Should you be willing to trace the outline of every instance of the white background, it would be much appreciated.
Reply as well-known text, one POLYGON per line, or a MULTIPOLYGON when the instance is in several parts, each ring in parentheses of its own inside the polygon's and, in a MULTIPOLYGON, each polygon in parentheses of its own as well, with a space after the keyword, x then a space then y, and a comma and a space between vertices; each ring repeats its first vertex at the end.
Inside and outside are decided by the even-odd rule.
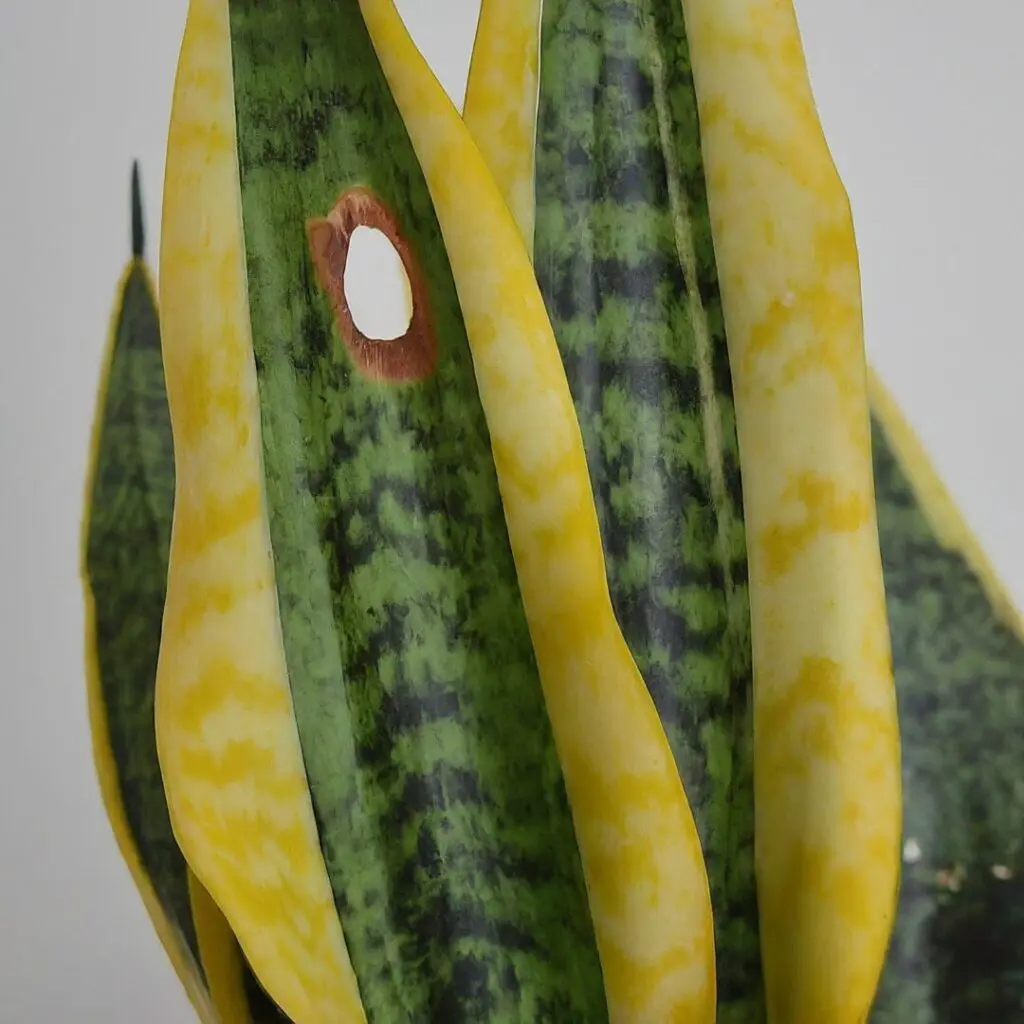
MULTIPOLYGON (((78 523, 94 393, 113 291, 128 250, 127 183, 131 158, 143 161, 151 255, 158 253, 159 207, 172 82, 187 0, 51 0, 47 3, 0 0, 0 652, 0 1023, 14 1024, 183 1024, 193 1017, 152 931, 107 829, 91 767, 82 670, 82 608, 78 577, 78 523)), ((1024 476, 1021 472, 1024 266, 1024 64, 1020 57, 1024 7, 1018 0, 796 0, 812 75, 829 142, 852 199, 860 247, 869 356, 899 398, 1020 605, 1024 600, 1024 476)), ((398 4, 446 88, 460 104, 477 11, 473 0, 406 0, 398 4)))

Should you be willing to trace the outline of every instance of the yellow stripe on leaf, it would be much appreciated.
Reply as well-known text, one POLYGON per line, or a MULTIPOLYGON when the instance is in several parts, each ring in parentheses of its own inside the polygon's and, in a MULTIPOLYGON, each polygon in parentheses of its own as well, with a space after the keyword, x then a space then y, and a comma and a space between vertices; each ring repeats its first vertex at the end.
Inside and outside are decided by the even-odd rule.
POLYGON ((482 154, 514 219, 529 252, 533 249, 535 206, 535 148, 539 77, 539 47, 542 0, 482 0, 469 74, 463 115, 465 123, 482 154))
POLYGON ((780 1024, 857 1024, 865 1020, 876 988, 893 922, 899 863, 900 771, 896 707, 875 511, 858 262, 848 201, 820 129, 792 4, 783 0, 683 0, 697 94, 711 216, 734 383, 750 566, 755 691, 756 855, 769 1018, 780 1024))
POLYGON ((265 507, 258 398, 247 294, 238 173, 227 0, 191 0, 177 76, 166 166, 161 258, 164 361, 176 459, 176 490, 167 597, 156 697, 158 747, 175 834, 196 875, 225 914, 262 985, 296 1024, 341 1024, 365 1020, 322 857, 294 719, 282 641, 265 507))

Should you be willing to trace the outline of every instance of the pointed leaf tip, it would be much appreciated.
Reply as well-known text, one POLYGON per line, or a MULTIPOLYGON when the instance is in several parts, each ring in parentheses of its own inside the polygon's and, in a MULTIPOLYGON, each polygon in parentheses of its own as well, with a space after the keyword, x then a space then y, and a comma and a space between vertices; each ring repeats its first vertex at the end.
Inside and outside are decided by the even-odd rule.
POLYGON ((132 166, 131 191, 131 219, 132 253, 134 258, 139 259, 144 258, 145 238, 141 191, 139 162, 135 159, 132 166))

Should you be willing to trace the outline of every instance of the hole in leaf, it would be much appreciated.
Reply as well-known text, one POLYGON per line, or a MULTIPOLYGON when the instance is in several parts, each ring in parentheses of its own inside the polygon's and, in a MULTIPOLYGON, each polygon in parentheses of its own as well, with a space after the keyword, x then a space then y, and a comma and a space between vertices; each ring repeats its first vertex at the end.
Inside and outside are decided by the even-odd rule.
POLYGON ((313 218, 306 223, 307 238, 317 279, 330 300, 338 333, 359 372, 372 379, 397 383, 423 380, 434 371, 438 356, 438 340, 432 328, 426 280, 410 244, 401 231, 394 213, 371 189, 355 185, 343 192, 326 217, 313 218), (350 277, 348 265, 357 239, 362 253, 357 259, 350 277))
POLYGON ((345 296, 356 327, 367 339, 385 342, 401 337, 409 328, 412 317, 412 299, 409 279, 399 254, 390 240, 381 230, 361 224, 352 231, 344 274, 344 286, 345 296))

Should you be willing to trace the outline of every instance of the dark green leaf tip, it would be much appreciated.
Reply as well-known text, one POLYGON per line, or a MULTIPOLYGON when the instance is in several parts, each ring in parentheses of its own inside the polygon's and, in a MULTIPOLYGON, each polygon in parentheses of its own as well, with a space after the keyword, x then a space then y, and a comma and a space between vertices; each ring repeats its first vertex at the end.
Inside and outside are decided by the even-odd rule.
POLYGON ((132 166, 131 189, 131 218, 132 252, 134 258, 139 259, 144 258, 145 236, 141 192, 139 163, 135 159, 132 166))

